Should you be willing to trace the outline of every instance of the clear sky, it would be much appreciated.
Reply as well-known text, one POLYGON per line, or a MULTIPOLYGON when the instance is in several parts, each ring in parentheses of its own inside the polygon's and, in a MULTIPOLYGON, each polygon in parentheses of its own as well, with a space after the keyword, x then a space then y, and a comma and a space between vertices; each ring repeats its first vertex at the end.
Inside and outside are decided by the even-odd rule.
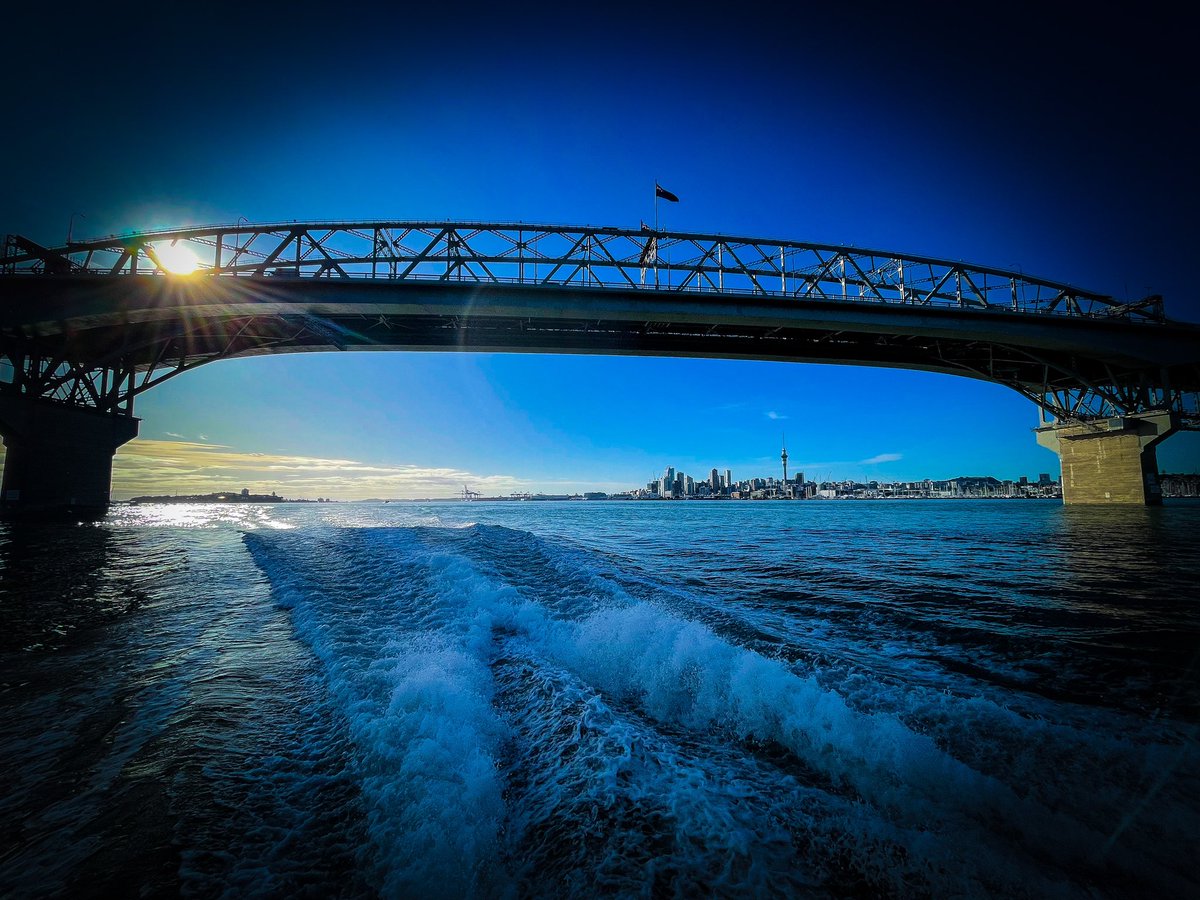
MULTIPOLYGON (((380 218, 470 219, 631 226, 652 218, 655 178, 682 200, 662 207, 664 227, 867 246, 1012 268, 1130 299, 1161 292, 1170 316, 1200 322, 1193 270, 1198 178, 1190 135, 1197 102, 1189 24, 1142 6, 1134 17, 1075 16, 1013 3, 993 13, 925 12, 859 3, 838 10, 744 4, 720 13, 698 5, 551 7, 464 4, 440 12, 304 3, 269 12, 267 7, 73 12, 55 23, 10 21, 0 39, 9 110, 0 149, 0 230, 59 245, 74 213, 76 237, 213 222, 380 218)), ((175 378, 138 399, 143 435, 118 453, 114 494, 241 488, 310 496, 440 496, 469 486, 487 492, 635 488, 670 465, 702 478, 713 466, 744 476, 775 473, 785 430, 792 468, 812 478, 905 479, 987 473, 1004 478, 1058 471, 1056 458, 1033 441, 1034 405, 1004 388, 961 378, 887 369, 696 360, 464 354, 338 353, 226 361, 175 378)), ((1158 452, 1163 472, 1200 469, 1200 434, 1171 437, 1158 452)))

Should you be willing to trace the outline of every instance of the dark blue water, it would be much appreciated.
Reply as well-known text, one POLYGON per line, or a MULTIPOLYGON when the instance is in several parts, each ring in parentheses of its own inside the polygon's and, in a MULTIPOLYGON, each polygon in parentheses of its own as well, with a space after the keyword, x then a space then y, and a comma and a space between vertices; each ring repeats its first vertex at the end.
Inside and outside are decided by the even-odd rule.
POLYGON ((1194 864, 1200 850, 1200 505, 1127 510, 1072 509, 1048 502, 366 504, 120 508, 99 526, 7 528, 0 536, 2 577, 0 891, 5 896, 81 895, 426 897, 711 896, 1188 896, 1200 891, 1194 864))

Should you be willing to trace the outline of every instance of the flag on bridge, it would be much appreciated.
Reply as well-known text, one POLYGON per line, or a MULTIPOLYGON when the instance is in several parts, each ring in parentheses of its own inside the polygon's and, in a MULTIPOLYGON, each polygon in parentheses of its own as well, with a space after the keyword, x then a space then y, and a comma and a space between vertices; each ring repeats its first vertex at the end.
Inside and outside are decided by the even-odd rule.
MULTIPOLYGON (((645 284, 646 273, 647 268, 656 264, 657 256, 657 237, 652 234, 647 240, 641 252, 639 260, 641 283, 645 284)), ((643 220, 640 227, 643 232, 652 232, 643 220)))
POLYGON ((671 192, 663 188, 656 181, 656 198, 661 198, 671 202, 679 202, 678 196, 671 192))

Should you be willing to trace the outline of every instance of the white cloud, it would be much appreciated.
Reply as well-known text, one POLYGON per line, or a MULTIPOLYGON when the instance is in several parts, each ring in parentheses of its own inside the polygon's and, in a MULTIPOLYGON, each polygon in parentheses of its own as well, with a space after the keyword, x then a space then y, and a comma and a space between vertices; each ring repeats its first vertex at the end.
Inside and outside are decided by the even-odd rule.
POLYGON ((183 439, 184 435, 168 431, 164 433, 169 437, 177 438, 179 439, 183 439))
POLYGON ((883 453, 861 461, 860 465, 871 465, 898 461, 902 459, 902 455, 895 453, 883 453))
POLYGON ((772 410, 765 413, 766 417, 773 420, 784 420, 790 417, 772 410))
POLYGON ((220 444, 136 439, 120 449, 114 462, 113 495, 117 498, 163 494, 203 494, 249 488, 254 494, 275 492, 291 498, 335 497, 340 499, 449 497, 457 494, 466 485, 489 496, 531 490, 530 482, 507 475, 484 475, 448 467, 426 467, 404 464, 376 464, 353 460, 273 453, 243 452, 220 444))

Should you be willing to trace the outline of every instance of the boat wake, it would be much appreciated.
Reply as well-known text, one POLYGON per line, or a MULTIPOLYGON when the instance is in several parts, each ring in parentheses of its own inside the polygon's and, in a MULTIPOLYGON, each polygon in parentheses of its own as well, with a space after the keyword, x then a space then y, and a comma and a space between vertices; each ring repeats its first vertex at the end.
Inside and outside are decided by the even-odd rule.
MULTIPOLYGON (((714 619, 697 600, 693 616, 678 591, 628 590, 615 561, 516 529, 476 525, 466 528, 342 528, 298 535, 287 531, 245 533, 243 539, 299 635, 323 666, 329 694, 345 717, 370 838, 370 869, 385 895, 484 896, 586 893, 686 896, 696 892, 831 895, 1093 896, 1097 881, 1123 889, 1188 894, 1196 882, 1162 834, 1197 826, 1196 799, 1148 774, 1151 766, 1195 766, 1194 743, 1138 746, 1106 730, 1105 710, 1071 711, 1072 724, 1046 722, 1010 710, 992 687, 972 689, 969 675, 955 674, 958 690, 937 692, 856 671, 821 672, 741 638, 769 627, 744 608, 714 619), (1091 766, 1127 773, 1118 788, 1092 792, 1091 766), (1074 765, 1050 771, 1045 761, 1069 755, 1074 765)), ((828 624, 797 613, 779 646, 819 657, 828 624)))

